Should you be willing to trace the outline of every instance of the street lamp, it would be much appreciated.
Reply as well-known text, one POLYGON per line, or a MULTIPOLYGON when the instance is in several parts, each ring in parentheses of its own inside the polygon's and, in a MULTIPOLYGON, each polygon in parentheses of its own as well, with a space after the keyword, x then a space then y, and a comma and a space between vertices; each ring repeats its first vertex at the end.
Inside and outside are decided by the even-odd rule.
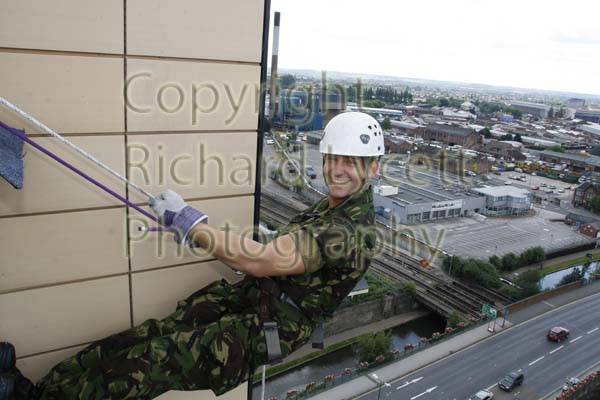
POLYGON ((370 376, 372 379, 373 380, 379 385, 378 394, 377 400, 380 400, 381 391, 383 386, 387 387, 391 387, 391 384, 380 379, 377 374, 373 373, 371 373, 370 376))

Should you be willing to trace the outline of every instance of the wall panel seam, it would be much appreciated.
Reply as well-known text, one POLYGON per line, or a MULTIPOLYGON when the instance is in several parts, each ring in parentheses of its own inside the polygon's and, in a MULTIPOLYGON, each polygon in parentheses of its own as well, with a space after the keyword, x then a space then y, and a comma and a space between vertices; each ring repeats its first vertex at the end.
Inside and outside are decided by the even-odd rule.
POLYGON ((30 54, 33 55, 46 55, 67 56, 78 57, 101 58, 123 59, 123 54, 115 53, 108 53, 86 52, 75 51, 53 50, 40 49, 24 48, 0 47, 0 53, 30 54))

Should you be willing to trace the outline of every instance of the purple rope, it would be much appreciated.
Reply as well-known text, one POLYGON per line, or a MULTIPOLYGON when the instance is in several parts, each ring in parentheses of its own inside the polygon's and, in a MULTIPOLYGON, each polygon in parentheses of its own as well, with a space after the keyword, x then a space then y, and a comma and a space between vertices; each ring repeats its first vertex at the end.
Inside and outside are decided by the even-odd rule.
POLYGON ((27 143, 36 148, 40 151, 71 170, 119 200, 142 214, 153 221, 160 224, 158 218, 144 210, 138 206, 98 181, 59 157, 53 153, 29 138, 21 131, 7 125, 0 120, 0 126, 2 127, 12 134, 18 137, 27 143))

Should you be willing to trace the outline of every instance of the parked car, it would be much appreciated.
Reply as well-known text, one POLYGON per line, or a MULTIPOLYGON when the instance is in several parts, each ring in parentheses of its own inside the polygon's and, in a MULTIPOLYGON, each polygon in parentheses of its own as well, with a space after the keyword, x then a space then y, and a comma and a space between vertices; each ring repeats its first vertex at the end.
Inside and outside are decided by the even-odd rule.
POLYGON ((552 189, 556 189, 558 188, 554 185, 550 185, 549 188, 552 189))
POLYGON ((493 174, 497 175, 501 175, 501 172, 499 171, 493 171, 493 174))
POLYGON ((541 186, 542 187, 547 187, 547 184, 546 183, 542 183, 541 186))
POLYGON ((530 188, 533 190, 539 190, 540 188, 540 186, 536 185, 535 185, 530 188))
POLYGON ((509 181, 506 181, 505 180, 504 185, 510 185, 513 184, 509 181))
POLYGON ((502 389, 506 391, 510 391, 516 387, 522 384, 524 380, 524 376, 522 372, 515 371, 508 374, 503 378, 499 381, 498 386, 502 389))
POLYGON ((487 390, 480 390, 474 395, 469 398, 469 400, 489 400, 493 399, 494 395, 493 393, 487 390))
POLYGON ((274 140, 272 139, 266 139, 265 142, 267 145, 272 145, 274 144, 274 140))
POLYGON ((546 190, 546 193, 549 194, 553 194, 554 193, 553 190, 546 190))
POLYGON ((546 337, 547 335, 548 340, 552 341, 559 342, 568 338, 570 331, 567 329, 563 327, 557 326, 555 326, 548 331, 546 337))
POLYGON ((562 189, 558 189, 557 192, 560 193, 565 193, 565 190, 561 188, 562 189))

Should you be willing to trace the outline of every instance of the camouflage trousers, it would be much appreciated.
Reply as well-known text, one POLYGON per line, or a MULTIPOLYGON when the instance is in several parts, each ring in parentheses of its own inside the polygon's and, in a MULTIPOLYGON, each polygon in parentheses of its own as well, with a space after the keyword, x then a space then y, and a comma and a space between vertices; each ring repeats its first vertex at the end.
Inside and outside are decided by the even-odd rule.
MULTIPOLYGON (((257 306, 253 305, 251 285, 231 285, 224 281, 217 281, 179 302, 175 312, 162 320, 150 319, 137 326, 93 343, 78 353, 55 366, 36 385, 36 399, 150 399, 170 390, 197 390, 210 389, 217 395, 223 394, 249 379, 255 368, 267 362, 267 357, 264 333, 260 325, 257 306)), ((312 330, 311 322, 291 306, 273 299, 272 306, 272 317, 278 322, 282 351, 285 356, 309 340, 312 330)))

